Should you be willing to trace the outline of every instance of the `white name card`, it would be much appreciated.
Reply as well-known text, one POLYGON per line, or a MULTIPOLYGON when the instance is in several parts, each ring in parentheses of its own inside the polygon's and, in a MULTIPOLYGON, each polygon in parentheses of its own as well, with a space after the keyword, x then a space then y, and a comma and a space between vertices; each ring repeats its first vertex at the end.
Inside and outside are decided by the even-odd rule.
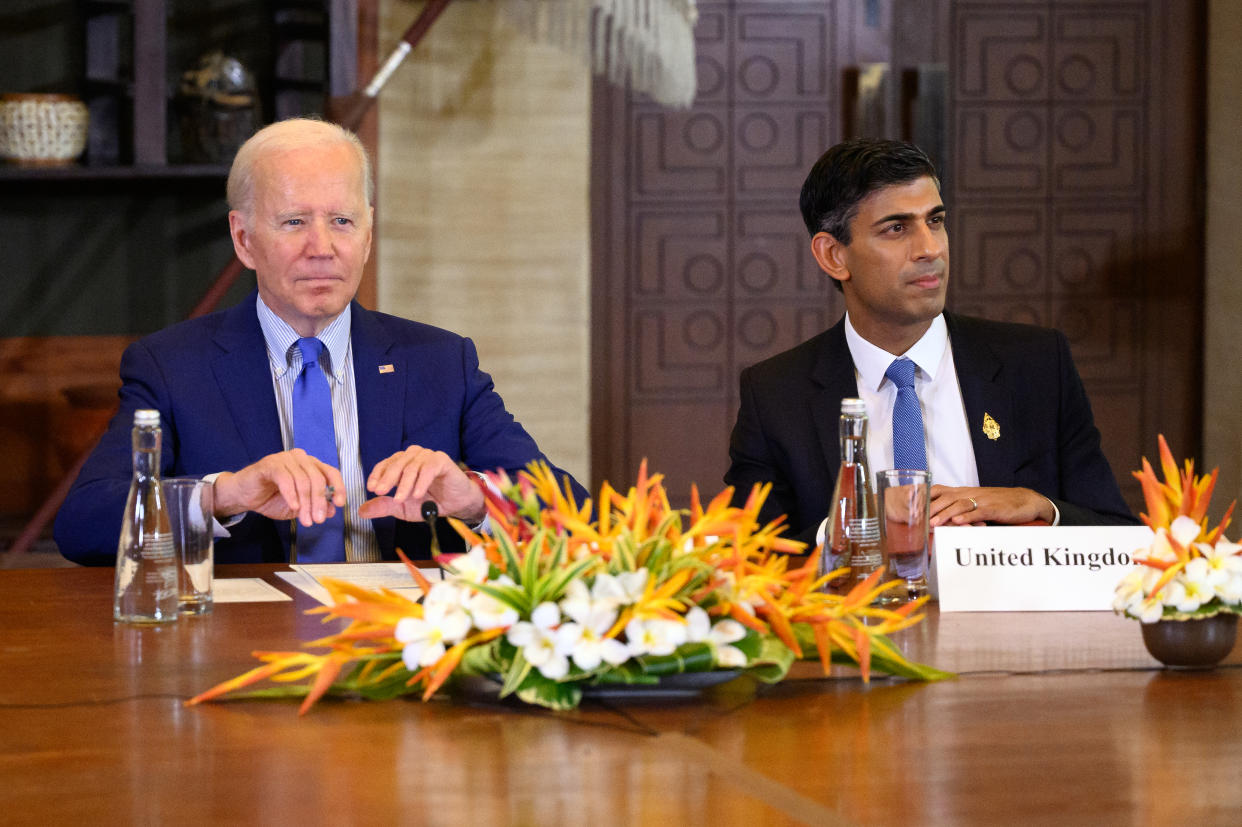
POLYGON ((1115 588, 1119 581, 1134 568, 1133 553, 1150 545, 1153 534, 1147 526, 1035 527, 943 527, 933 530, 933 557, 941 612, 968 611, 1058 611, 1111 610, 1115 588))

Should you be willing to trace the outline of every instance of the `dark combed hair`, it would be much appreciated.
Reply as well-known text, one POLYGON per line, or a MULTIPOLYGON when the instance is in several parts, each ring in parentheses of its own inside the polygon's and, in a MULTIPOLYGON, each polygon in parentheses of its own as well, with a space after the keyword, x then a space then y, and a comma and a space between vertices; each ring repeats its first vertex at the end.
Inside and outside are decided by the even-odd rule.
POLYGON ((827 150, 813 166, 801 189, 800 206, 806 227, 812 236, 825 231, 846 246, 851 242, 850 224, 857 213, 859 203, 874 191, 890 185, 906 183, 924 177, 937 178, 934 166, 923 150, 907 142, 859 137, 840 143, 827 150))

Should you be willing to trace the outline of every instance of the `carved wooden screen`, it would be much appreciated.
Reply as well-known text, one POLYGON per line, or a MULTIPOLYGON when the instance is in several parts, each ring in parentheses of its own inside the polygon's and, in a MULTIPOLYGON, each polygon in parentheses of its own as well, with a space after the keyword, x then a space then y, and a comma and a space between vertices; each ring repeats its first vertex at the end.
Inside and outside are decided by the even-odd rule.
POLYGON ((1201 196, 1202 9, 1196 3, 1162 0, 1158 2, 955 2, 952 7, 951 116, 953 281, 949 303, 960 312, 1056 327, 1066 334, 1090 397, 1108 457, 1133 509, 1142 505, 1137 484, 1129 474, 1142 455, 1155 456, 1157 431, 1165 433, 1181 455, 1198 449, 1202 281, 1201 196))
POLYGON ((741 368, 814 335, 839 318, 844 306, 811 260, 797 205, 798 188, 816 157, 843 135, 853 99, 841 86, 869 64, 888 64, 879 121, 894 138, 909 130, 907 82, 923 69, 948 70, 944 183, 954 253, 949 305, 963 312, 1059 327, 1068 334, 1105 438, 1105 448, 1134 506, 1139 500, 1125 473, 1163 430, 1187 451, 1198 447, 1198 326, 1202 275, 1196 184, 1200 169, 1202 8, 1173 0, 1146 2, 915 2, 809 0, 805 2, 702 2, 697 30, 699 94, 690 112, 669 112, 600 84, 595 87, 593 152, 593 316, 592 469, 594 479, 631 480, 643 456, 668 477, 673 495, 683 495, 692 480, 708 493, 720 489, 741 368))

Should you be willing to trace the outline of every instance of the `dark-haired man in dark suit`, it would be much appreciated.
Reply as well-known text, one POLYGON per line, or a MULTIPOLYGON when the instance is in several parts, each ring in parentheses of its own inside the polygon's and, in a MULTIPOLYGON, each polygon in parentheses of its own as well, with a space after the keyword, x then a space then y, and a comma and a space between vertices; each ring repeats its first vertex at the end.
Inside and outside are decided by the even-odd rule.
POLYGON ((763 518, 788 514, 791 536, 812 544, 822 540, 839 458, 838 423, 841 398, 858 396, 866 402, 870 420, 867 458, 872 472, 894 467, 893 424, 898 388, 886 374, 898 362, 913 361, 914 388, 923 425, 926 466, 932 477, 931 525, 981 523, 1121 524, 1134 522, 1103 454, 1091 410, 1064 336, 1052 330, 971 318, 943 312, 950 267, 945 209, 933 165, 919 148, 902 142, 858 138, 832 147, 817 161, 803 185, 800 201, 814 259, 845 296, 846 317, 824 333, 741 372, 740 411, 731 437, 731 465, 724 479, 744 496, 756 482, 774 483, 763 518))

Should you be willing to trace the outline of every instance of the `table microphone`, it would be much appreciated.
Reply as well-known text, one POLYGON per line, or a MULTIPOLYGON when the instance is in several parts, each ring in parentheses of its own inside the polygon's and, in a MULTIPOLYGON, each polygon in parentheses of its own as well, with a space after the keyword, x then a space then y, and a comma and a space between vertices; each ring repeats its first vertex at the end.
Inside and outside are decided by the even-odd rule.
POLYGON ((431 550, 433 558, 438 558, 441 554, 436 528, 436 521, 439 515, 438 506, 433 500, 425 500, 421 506, 421 516, 428 525, 430 532, 430 536, 431 550))

